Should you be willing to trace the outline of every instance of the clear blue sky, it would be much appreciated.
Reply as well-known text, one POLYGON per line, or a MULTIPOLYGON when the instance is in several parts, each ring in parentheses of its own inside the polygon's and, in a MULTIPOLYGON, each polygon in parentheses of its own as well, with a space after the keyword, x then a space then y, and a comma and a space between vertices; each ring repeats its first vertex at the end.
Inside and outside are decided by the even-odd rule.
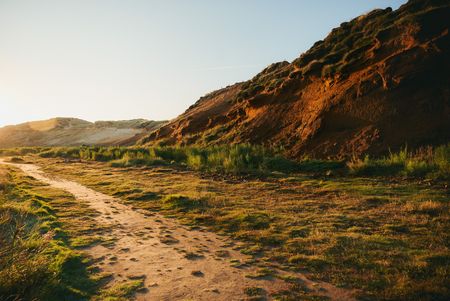
POLYGON ((209 0, 119 0, 0 0, 0 125, 59 116, 77 117, 89 120, 144 118, 153 119, 169 119, 178 115, 205 93, 251 77, 270 63, 285 60, 291 61, 341 23, 375 8, 398 7, 406 1, 368 0, 225 0, 221 1, 209 0))

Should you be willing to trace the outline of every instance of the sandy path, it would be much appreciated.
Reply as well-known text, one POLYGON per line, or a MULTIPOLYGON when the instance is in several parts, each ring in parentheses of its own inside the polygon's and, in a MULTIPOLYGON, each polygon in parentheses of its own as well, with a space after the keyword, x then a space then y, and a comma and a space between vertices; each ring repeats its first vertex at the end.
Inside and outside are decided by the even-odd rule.
MULTIPOLYGON (((144 211, 135 210, 128 206, 121 204, 114 198, 95 191, 77 183, 48 176, 42 172, 38 166, 30 164, 18 164, 6 163, 0 159, 0 163, 9 164, 18 167, 28 175, 53 187, 67 191, 80 201, 88 203, 91 207, 101 213, 97 218, 98 223, 111 226, 111 237, 115 243, 110 246, 97 245, 86 250, 96 261, 101 270, 114 274, 112 284, 130 279, 144 279, 145 287, 136 294, 136 300, 245 300, 244 288, 249 287, 262 287, 268 295, 277 291, 289 289, 289 284, 275 277, 268 279, 252 279, 245 276, 256 272, 259 268, 252 265, 245 265, 238 268, 231 266, 230 260, 238 260, 243 263, 252 259, 236 250, 237 245, 229 239, 203 230, 193 230, 179 224, 174 220, 144 211), (189 251, 199 256, 185 256, 189 251)), ((316 294, 327 296, 334 300, 353 300, 351 291, 337 288, 327 283, 310 281, 303 274, 291 274, 302 281, 304 285, 316 294)), ((282 271, 277 271, 281 275, 289 273, 282 271)))

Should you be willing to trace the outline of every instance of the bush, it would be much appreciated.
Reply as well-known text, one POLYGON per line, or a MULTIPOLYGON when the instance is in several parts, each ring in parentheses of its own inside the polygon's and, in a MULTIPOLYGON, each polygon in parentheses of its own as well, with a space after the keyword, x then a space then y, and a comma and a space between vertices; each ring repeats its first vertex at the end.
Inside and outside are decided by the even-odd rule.
POLYGON ((38 195, 32 190, 33 184, 24 184, 25 176, 5 169, 0 169, 0 181, 2 188, 0 192, 0 300, 85 300, 94 293, 94 288, 98 286, 98 280, 91 278, 91 274, 87 269, 87 258, 72 249, 68 242, 66 233, 60 229, 58 218, 48 202, 50 198, 38 195))
MULTIPOLYGON (((159 165, 172 164, 184 165, 194 170, 206 171, 210 172, 239 173, 254 173, 275 171, 290 172, 296 169, 297 163, 289 160, 276 153, 261 146, 254 146, 246 144, 239 144, 230 146, 213 146, 202 148, 193 146, 177 147, 158 147, 142 148, 138 149, 132 148, 125 149, 119 156, 114 155, 111 164, 118 167, 159 165)), ((85 156, 93 160, 99 161, 103 159, 102 150, 96 150, 95 156, 85 156)), ((115 153, 113 150, 108 153, 115 153)))
POLYGON ((434 153, 433 159, 434 163, 437 167, 437 169, 435 173, 435 176, 440 177, 438 178, 450 179, 450 144, 446 144, 448 145, 444 145, 437 147, 434 153))
POLYGON ((147 166, 172 164, 185 165, 194 170, 231 173, 246 173, 276 171, 291 171, 295 169, 295 163, 275 153, 275 151, 269 150, 261 146, 254 146, 247 144, 232 145, 214 146, 202 148, 191 146, 178 147, 162 146, 158 146, 146 148, 132 148, 110 147, 106 148, 92 147, 70 148, 54 148, 40 153, 40 157, 51 157, 76 158, 94 161, 111 162, 111 165, 116 167, 147 166))
POLYGON ((351 174, 360 175, 396 175, 400 173, 404 168, 404 164, 397 161, 397 159, 392 160, 390 159, 371 159, 367 154, 363 159, 355 158, 348 162, 347 165, 351 174))
POLYGON ((399 175, 415 177, 427 177, 447 179, 450 178, 450 144, 440 146, 434 149, 430 148, 424 148, 420 149, 415 152, 408 152, 406 147, 397 153, 390 153, 388 157, 373 159, 366 155, 363 159, 355 158, 348 162, 347 165, 351 174, 360 175, 399 175))
POLYGON ((42 287, 52 280, 52 275, 51 270, 47 267, 48 259, 45 254, 49 247, 48 242, 43 239, 38 230, 36 222, 36 217, 26 210, 22 208, 18 208, 3 206, 0 209, 0 240, 2 243, 0 246, 0 296, 13 297, 25 297, 37 287, 42 287))

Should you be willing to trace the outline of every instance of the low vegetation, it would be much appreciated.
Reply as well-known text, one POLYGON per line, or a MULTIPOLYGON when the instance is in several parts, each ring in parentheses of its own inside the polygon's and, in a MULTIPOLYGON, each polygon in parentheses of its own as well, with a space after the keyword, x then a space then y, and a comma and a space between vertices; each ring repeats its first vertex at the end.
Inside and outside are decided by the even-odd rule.
MULTIPOLYGON (((283 277, 272 273, 272 267, 309 273, 309 277, 329 282, 341 287, 358 289, 359 296, 365 300, 446 300, 450 293, 445 282, 450 275, 449 236, 449 206, 448 201, 449 145, 408 153, 407 148, 382 158, 356 158, 347 162, 315 160, 306 158, 299 162, 290 161, 275 152, 246 145, 233 147, 218 147, 207 149, 188 147, 122 148, 72 148, 42 149, 31 156, 24 156, 10 151, 10 155, 41 164, 47 172, 58 174, 115 197, 135 208, 161 212, 168 216, 179 218, 182 223, 192 227, 203 226, 245 243, 238 250, 254 257, 254 263, 261 267, 258 273, 248 274, 248 278, 283 277), (267 162, 279 159, 290 168, 271 167, 267 162), (264 177, 235 177, 246 172, 251 173, 264 173, 264 177), (189 170, 207 171, 206 173, 190 172, 189 170), (238 162, 227 166, 227 160, 238 162), (62 164, 61 157, 69 164, 62 164)), ((305 298, 309 293, 299 286, 298 290, 286 292, 286 298, 305 298)), ((230 262, 230 266, 241 267, 249 262, 230 262)))
MULTIPOLYGON (((37 298, 39 300, 60 300, 65 298, 80 299, 90 296, 98 286, 101 277, 90 272, 88 266, 88 259, 72 247, 68 232, 64 231, 61 227, 66 219, 59 219, 56 212, 58 204, 52 202, 52 197, 58 197, 67 202, 73 201, 69 195, 59 193, 52 190, 14 170, 0 166, 0 291, 0 300, 29 300, 37 298)), ((75 215, 84 209, 78 209, 69 213, 75 215)))
POLYGON ((356 157, 346 161, 320 160, 306 157, 302 160, 298 161, 289 160, 282 155, 282 150, 275 150, 247 144, 238 145, 202 147, 188 146, 122 147, 72 147, 50 148, 24 148, 0 150, 0 155, 16 156, 11 160, 23 160, 19 157, 28 154, 37 154, 44 158, 63 158, 67 160, 79 160, 108 162, 114 167, 155 166, 171 166, 186 167, 193 170, 215 173, 246 174, 265 174, 273 172, 291 173, 296 172, 307 172, 323 174, 330 174, 336 172, 359 176, 395 176, 422 177, 448 180, 450 176, 450 144, 440 146, 435 148, 429 147, 410 152, 405 148, 396 153, 390 152, 387 157, 373 158, 367 155, 362 158, 356 157))
POLYGON ((15 169, 0 165, 0 300, 90 300, 128 300, 134 290, 139 288, 141 284, 133 282, 113 286, 107 289, 103 288, 109 279, 109 274, 99 273, 90 258, 81 249, 93 244, 100 243, 106 238, 104 226, 96 224, 93 218, 97 213, 85 204, 75 200, 73 196, 60 190, 54 189, 27 176, 15 169))
POLYGON ((163 146, 159 147, 80 147, 44 148, 34 149, 12 149, 0 150, 0 155, 15 155, 13 156, 38 153, 42 158, 54 158, 58 157, 70 160, 78 159, 80 160, 108 162, 114 167, 150 166, 161 165, 171 165, 184 166, 194 170, 214 172, 237 173, 257 173, 275 171, 287 172, 292 171, 298 167, 296 163, 283 157, 280 151, 268 149, 261 146, 256 146, 245 144, 224 146, 213 146, 204 148, 188 146, 178 147, 163 146))
POLYGON ((446 179, 450 179, 450 144, 440 146, 434 149, 430 148, 426 148, 420 149, 415 152, 408 152, 406 147, 397 153, 390 153, 388 157, 374 159, 366 156, 362 159, 357 158, 347 163, 350 173, 356 175, 377 176, 398 176, 396 175, 415 177, 426 177, 446 179))
MULTIPOLYGON (((450 257, 447 243, 450 226, 447 182, 440 180, 435 181, 403 176, 401 169, 388 173, 389 177, 367 173, 347 173, 345 163, 305 160, 298 165, 309 169, 307 173, 269 174, 264 177, 243 177, 227 176, 217 177, 215 173, 200 174, 169 164, 147 168, 117 168, 102 162, 59 164, 46 164, 46 171, 64 176, 107 194, 119 196, 124 203, 143 210, 159 211, 168 216, 179 218, 182 223, 194 228, 200 226, 231 237, 245 244, 238 248, 243 253, 254 257, 253 262, 230 262, 230 266, 240 267, 247 264, 256 264, 261 267, 260 272, 247 275, 251 278, 283 277, 270 272, 273 266, 283 269, 309 273, 309 277, 329 282, 341 287, 358 289, 359 296, 365 300, 446 300, 450 293, 445 283, 449 276, 450 257), (338 176, 326 174, 335 165, 334 171, 344 172, 338 176), (152 195, 150 199, 139 199, 140 195, 152 195), (313 166, 321 166, 320 173, 313 166)), ((287 300, 307 298, 309 293, 299 286, 298 290, 286 292, 287 300)), ((433 157, 438 158, 447 147, 433 151, 433 157)), ((37 162, 55 162, 59 159, 41 159, 34 157, 37 162)))

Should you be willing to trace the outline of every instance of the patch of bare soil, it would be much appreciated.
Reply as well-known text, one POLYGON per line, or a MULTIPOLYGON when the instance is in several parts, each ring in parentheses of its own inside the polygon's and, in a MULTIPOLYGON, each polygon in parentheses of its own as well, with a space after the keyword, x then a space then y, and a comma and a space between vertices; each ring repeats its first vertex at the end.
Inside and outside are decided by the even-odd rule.
MULTIPOLYGON (((150 212, 135 210, 128 206, 119 203, 117 199, 95 191, 75 182, 51 177, 42 172, 38 166, 30 164, 19 164, 7 163, 0 160, 0 163, 15 165, 29 175, 53 187, 64 190, 74 195, 77 200, 87 203, 101 214, 97 218, 98 223, 110 226, 111 244, 96 245, 85 250, 95 259, 101 271, 112 273, 113 277, 109 285, 126 281, 130 279, 143 279, 146 286, 135 295, 136 300, 241 300, 246 298, 245 289, 258 287, 262 289, 266 299, 271 300, 270 294, 290 289, 291 284, 277 277, 250 278, 245 275, 258 274, 258 268, 250 257, 239 252, 239 243, 233 242, 229 238, 199 229, 194 230, 180 224, 176 221, 150 212)), ((311 281, 301 274, 276 270, 276 275, 294 277, 313 294, 327 296, 334 300, 352 300, 352 291, 337 288, 327 283, 311 281)))

